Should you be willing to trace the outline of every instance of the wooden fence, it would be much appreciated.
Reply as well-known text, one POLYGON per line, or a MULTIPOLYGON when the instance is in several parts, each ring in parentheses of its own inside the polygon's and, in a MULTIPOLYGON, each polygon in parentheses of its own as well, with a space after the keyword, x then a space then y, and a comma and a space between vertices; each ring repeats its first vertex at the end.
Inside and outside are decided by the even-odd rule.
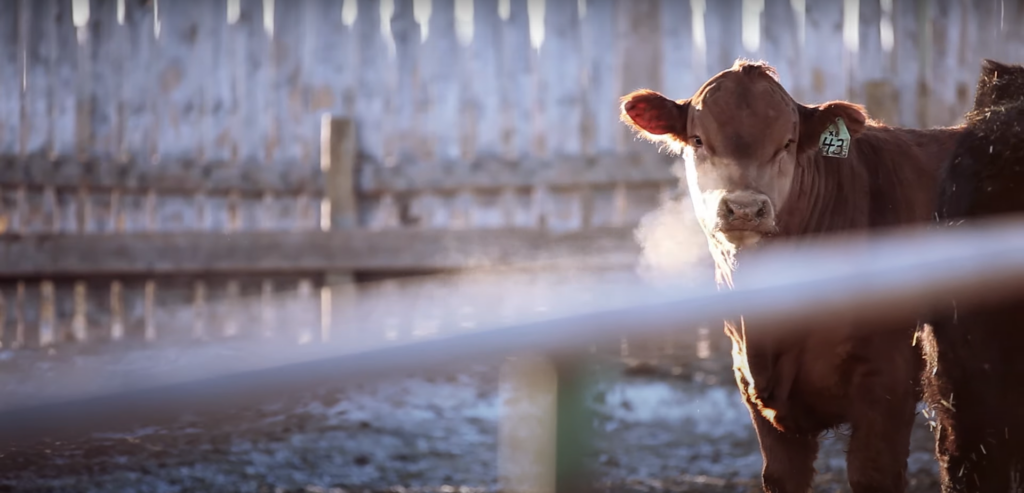
MULTIPOLYGON (((663 157, 647 144, 635 142, 618 121, 617 97, 644 86, 678 97, 688 96, 701 82, 739 57, 764 58, 779 69, 783 82, 801 102, 843 98, 866 104, 874 117, 911 127, 951 124, 968 108, 982 56, 1018 63, 1024 60, 1024 2, 1013 0, 333 0, 1 0, 0 7, 0 267, 0 343, 4 348, 74 340, 254 332, 247 323, 211 318, 211 307, 252 299, 239 316, 260 316, 267 331, 280 320, 309 317, 320 321, 330 297, 321 285, 345 283, 355 271, 380 270, 385 253, 415 242, 421 254, 402 260, 408 268, 452 267, 431 250, 451 250, 450 229, 506 231, 479 237, 480 251, 490 251, 509 234, 597 230, 601 239, 621 247, 632 242, 630 228, 676 183, 663 157), (228 234, 254 258, 275 258, 274 268, 239 268, 225 253, 192 259, 192 267, 173 276, 174 264, 157 270, 148 246, 190 232, 173 257, 212 250, 228 234), (25 247, 64 242, 52 255, 75 256, 78 235, 94 236, 107 260, 125 254, 114 278, 87 255, 76 260, 80 268, 61 271, 25 247), (314 251, 288 238, 301 231, 327 260, 313 266, 297 261, 314 251), (339 238, 367 234, 359 249, 383 254, 359 257, 339 238), (283 296, 296 301, 272 317, 269 301, 283 296), (370 230, 411 229, 417 234, 396 237, 370 235, 370 230), (323 248, 345 244, 332 261, 323 248), (44 265, 34 272, 15 266, 44 265)), ((519 244, 535 249, 582 244, 571 233, 519 244)))

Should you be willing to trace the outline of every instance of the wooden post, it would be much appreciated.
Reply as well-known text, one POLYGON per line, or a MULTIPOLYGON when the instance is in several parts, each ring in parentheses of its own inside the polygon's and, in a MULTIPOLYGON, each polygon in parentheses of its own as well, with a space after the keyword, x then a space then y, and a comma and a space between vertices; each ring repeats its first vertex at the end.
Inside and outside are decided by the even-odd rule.
POLYGON ((532 355, 509 358, 501 367, 500 388, 502 413, 499 425, 498 448, 498 479, 502 491, 513 493, 555 493, 556 477, 555 469, 557 421, 557 371, 549 359, 532 355))
POLYGON ((593 490, 593 480, 586 462, 591 450, 590 446, 593 433, 593 421, 587 399, 589 386, 587 356, 573 353, 549 356, 522 356, 509 359, 503 364, 500 377, 502 416, 499 426, 499 445, 498 458, 499 480, 502 490, 512 493, 585 493, 593 490))
POLYGON ((594 433, 593 419, 588 400, 590 385, 587 373, 589 369, 586 355, 573 354, 554 357, 554 365, 557 377, 556 408, 555 465, 555 492, 560 493, 584 493, 593 491, 593 479, 590 466, 587 461, 591 454, 591 442, 594 433))
MULTIPOLYGON (((359 223, 356 195, 356 162, 358 158, 358 149, 355 122, 348 118, 335 118, 325 114, 322 120, 321 137, 321 165, 326 182, 325 187, 329 218, 326 228, 330 230, 349 229, 357 228, 359 223)), ((331 299, 323 313, 321 329, 321 340, 329 340, 332 333, 346 333, 349 325, 346 320, 351 318, 356 294, 355 279, 351 272, 332 271, 325 273, 324 292, 321 297, 331 299)))

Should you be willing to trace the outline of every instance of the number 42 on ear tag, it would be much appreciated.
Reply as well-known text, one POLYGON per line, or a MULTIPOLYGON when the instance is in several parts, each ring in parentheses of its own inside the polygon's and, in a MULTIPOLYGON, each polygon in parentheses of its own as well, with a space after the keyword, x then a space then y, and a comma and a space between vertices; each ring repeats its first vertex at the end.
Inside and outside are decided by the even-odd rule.
POLYGON ((848 157, 851 139, 843 118, 836 118, 835 122, 831 123, 821 135, 819 145, 823 156, 842 158, 848 157))

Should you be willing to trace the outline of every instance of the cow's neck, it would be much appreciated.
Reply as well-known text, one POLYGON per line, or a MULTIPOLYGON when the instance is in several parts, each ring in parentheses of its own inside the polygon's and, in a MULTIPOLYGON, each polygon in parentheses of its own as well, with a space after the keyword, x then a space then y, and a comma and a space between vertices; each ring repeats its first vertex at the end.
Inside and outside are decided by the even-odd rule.
POLYGON ((778 218, 778 238, 812 236, 825 233, 868 227, 871 194, 868 173, 862 162, 852 159, 826 158, 816 153, 805 156, 797 162, 788 199, 778 218))

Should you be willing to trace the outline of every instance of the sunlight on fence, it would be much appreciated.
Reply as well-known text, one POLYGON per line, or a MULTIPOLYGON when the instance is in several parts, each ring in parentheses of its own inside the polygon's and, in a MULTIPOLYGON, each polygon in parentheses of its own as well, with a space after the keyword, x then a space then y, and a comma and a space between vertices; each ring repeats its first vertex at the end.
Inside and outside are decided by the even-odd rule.
MULTIPOLYGON (((680 179, 668 167, 670 160, 638 142, 618 121, 618 97, 643 86, 681 98, 738 56, 766 59, 779 68, 784 85, 800 100, 848 99, 866 104, 872 116, 891 123, 926 126, 956 123, 969 104, 980 57, 1019 61, 1024 49, 1024 11, 1014 2, 938 0, 921 4, 883 0, 576 0, 306 0, 294 3, 268 0, 189 2, 102 0, 44 1, 4 0, 8 15, 0 24, 0 88, 7 88, 0 99, 0 236, 174 234, 202 231, 223 236, 261 231, 291 234, 320 230, 385 230, 586 231, 601 228, 632 228, 673 194, 680 179), (325 164, 324 129, 343 119, 357 129, 340 172, 325 164)), ((243 271, 224 275, 164 277, 134 274, 108 279, 29 277, 0 282, 0 341, 5 347, 176 333, 208 333, 219 321, 195 322, 219 300, 300 292, 320 300, 323 272, 251 275, 243 271), (182 300, 197 306, 164 319, 164 307, 182 300)), ((244 333, 245 322, 228 318, 222 322, 244 333)), ((334 279, 353 278, 353 272, 333 272, 334 279)))

